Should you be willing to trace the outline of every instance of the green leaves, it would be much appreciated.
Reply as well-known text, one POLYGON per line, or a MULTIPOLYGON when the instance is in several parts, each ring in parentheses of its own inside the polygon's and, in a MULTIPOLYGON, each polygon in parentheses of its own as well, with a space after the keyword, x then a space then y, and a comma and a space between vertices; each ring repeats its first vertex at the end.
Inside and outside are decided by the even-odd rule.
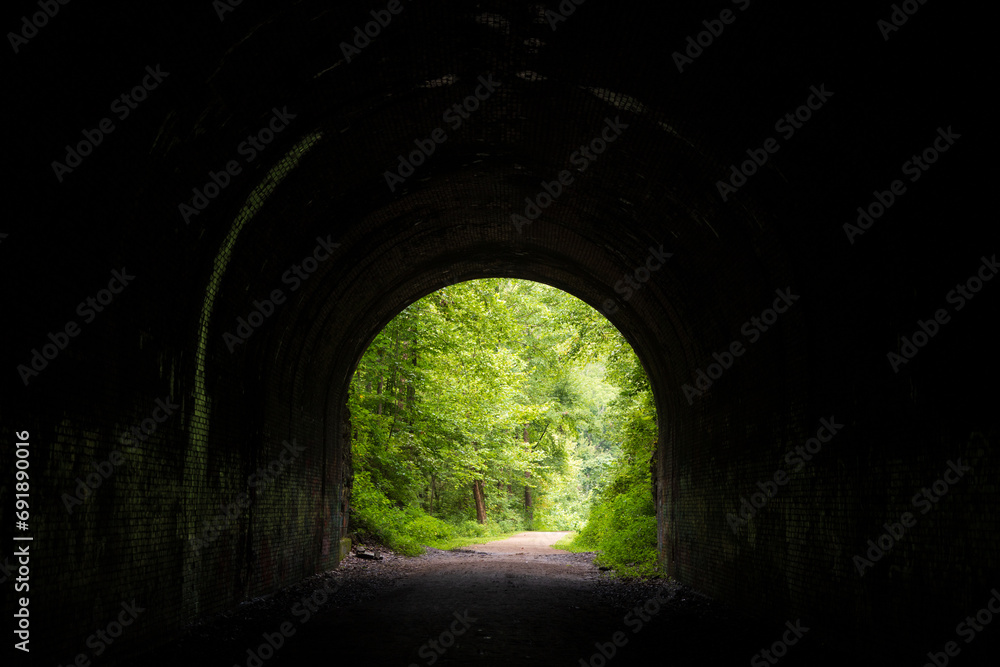
POLYGON ((349 397, 355 473, 354 522, 408 549, 421 540, 454 540, 471 530, 518 530, 527 526, 563 529, 582 525, 591 501, 602 489, 640 487, 648 495, 648 454, 657 434, 652 397, 643 369, 625 340, 603 316, 579 300, 556 289, 528 281, 489 279, 451 285, 408 306, 376 336, 357 367, 349 397), (474 481, 481 481, 490 528, 477 525, 471 490, 474 481), (445 526, 467 526, 450 537, 445 526))

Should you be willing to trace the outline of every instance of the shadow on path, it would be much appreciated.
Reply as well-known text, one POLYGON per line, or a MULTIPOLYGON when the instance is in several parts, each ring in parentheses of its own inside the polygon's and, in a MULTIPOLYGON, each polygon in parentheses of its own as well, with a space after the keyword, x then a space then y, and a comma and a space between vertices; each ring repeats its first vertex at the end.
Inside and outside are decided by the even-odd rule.
MULTIPOLYGON (((525 533, 508 539, 449 552, 430 549, 422 557, 406 558, 387 553, 381 561, 362 560, 352 554, 335 570, 191 627, 173 646, 141 659, 144 665, 165 665, 192 660, 199 664, 247 667, 312 666, 339 664, 383 665, 570 666, 698 664, 747 665, 757 652, 779 640, 789 628, 748 618, 675 583, 663 581, 629 582, 611 578, 592 564, 593 554, 573 554, 548 547, 566 533, 525 533)), ((806 632, 779 662, 783 665, 855 664, 849 656, 806 632)))

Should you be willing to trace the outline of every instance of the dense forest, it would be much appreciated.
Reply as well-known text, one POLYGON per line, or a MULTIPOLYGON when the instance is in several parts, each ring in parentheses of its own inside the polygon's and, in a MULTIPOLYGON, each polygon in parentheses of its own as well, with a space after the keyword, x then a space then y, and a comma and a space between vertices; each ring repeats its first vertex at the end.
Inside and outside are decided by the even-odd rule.
POLYGON ((577 532, 559 546, 577 551, 599 551, 599 562, 627 574, 656 573, 656 526, 650 467, 656 439, 656 421, 650 384, 636 356, 622 336, 602 315, 581 301, 555 288, 524 280, 486 279, 452 285, 411 304, 384 328, 366 351, 353 377, 349 402, 352 427, 354 480, 350 528, 361 541, 374 539, 405 554, 422 553, 422 545, 449 548, 526 530, 572 530, 577 532))

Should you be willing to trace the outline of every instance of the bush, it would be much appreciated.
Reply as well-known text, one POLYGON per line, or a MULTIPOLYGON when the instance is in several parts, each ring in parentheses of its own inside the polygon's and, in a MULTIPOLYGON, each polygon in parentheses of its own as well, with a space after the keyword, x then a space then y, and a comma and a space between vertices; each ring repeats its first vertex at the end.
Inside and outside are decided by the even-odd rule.
POLYGON ((495 522, 497 531, 501 533, 518 532, 525 531, 524 522, 520 520, 511 518, 504 518, 495 522))
POLYGON ((355 473, 352 495, 352 514, 351 519, 352 529, 358 532, 370 533, 392 550, 407 555, 418 555, 424 552, 418 541, 407 530, 408 517, 406 511, 398 507, 383 494, 372 482, 368 471, 360 470, 355 473))
POLYGON ((356 470, 352 492, 351 529, 356 533, 369 535, 397 553, 410 556, 423 554, 425 546, 447 549, 474 543, 490 538, 496 539, 523 530, 523 521, 507 518, 483 525, 471 519, 463 520, 456 524, 431 516, 417 506, 401 507, 386 496, 375 484, 369 471, 356 470))
POLYGON ((612 485, 598 499, 593 506, 587 523, 571 544, 575 550, 595 550, 600 554, 596 560, 598 564, 613 568, 623 574, 635 576, 655 576, 660 574, 657 549, 657 525, 653 500, 647 485, 634 485, 623 493, 614 494, 612 485))
POLYGON ((456 533, 461 536, 470 537, 486 537, 488 532, 486 524, 480 524, 474 520, 465 520, 456 526, 456 533))
POLYGON ((419 515, 412 519, 406 524, 405 531, 412 538, 423 543, 439 540, 446 540, 455 537, 455 527, 436 518, 421 512, 419 515))

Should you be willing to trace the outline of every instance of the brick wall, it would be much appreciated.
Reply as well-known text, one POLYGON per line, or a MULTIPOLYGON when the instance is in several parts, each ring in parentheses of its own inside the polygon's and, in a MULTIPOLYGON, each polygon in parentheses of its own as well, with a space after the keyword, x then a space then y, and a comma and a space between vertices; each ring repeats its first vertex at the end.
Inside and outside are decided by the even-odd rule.
MULTIPOLYGON (((554 32, 523 3, 498 1, 479 8, 459 2, 409 8, 354 62, 339 65, 337 44, 372 7, 363 3, 245 3, 220 22, 214 12, 113 5, 99 13, 67 6, 17 57, 11 88, 34 91, 19 103, 11 193, 31 193, 31 214, 10 219, 0 238, 0 268, 6 295, 1 470, 13 469, 12 431, 29 430, 32 450, 32 616, 39 656, 68 663, 132 599, 145 610, 105 655, 108 665, 140 648, 165 644, 183 625, 333 566, 349 505, 350 463, 345 388, 367 342, 406 304, 444 285, 478 277, 507 276, 546 281, 599 307, 616 298, 613 320, 639 352, 655 387, 660 423, 657 489, 663 564, 679 580, 756 614, 813 618, 833 636, 943 636, 998 583, 994 314, 1000 289, 991 283, 897 374, 885 359, 925 319, 995 250, 996 234, 979 225, 977 194, 992 191, 978 165, 992 160, 972 131, 853 245, 841 228, 943 124, 967 132, 967 86, 948 71, 976 61, 969 51, 991 42, 970 39, 949 8, 927 5, 890 41, 882 40, 871 14, 753 4, 689 69, 678 73, 671 52, 719 7, 684 6, 665 24, 649 20, 652 3, 585 4, 554 32), (715 185, 746 150, 760 145, 778 118, 824 80, 836 95, 728 202, 715 185), (57 182, 51 164, 151 62, 172 73, 78 168, 57 182), (912 506, 911 497, 960 457, 974 467, 862 578, 851 559, 912 506), (503 83, 402 186, 390 192, 383 175, 491 72, 503 83), (518 231, 510 221, 611 118, 630 126, 536 221, 518 231), (728 517, 830 416, 845 426, 746 525, 733 532, 728 517), (185 220, 177 208, 239 153, 238 146, 284 106, 297 116, 200 213, 185 220), (763 311, 786 286, 802 298, 690 405, 684 388, 763 311), (81 331, 26 387, 14 369, 72 319, 81 331), (136 277, 91 323, 75 310, 123 267, 136 277), (277 288, 287 297, 232 353, 224 336, 277 288), (613 287, 661 245, 674 256, 626 301, 613 287), (117 450, 125 459, 71 514, 61 498, 117 450), (327 237, 342 245, 294 290, 281 277, 327 237), (264 490, 249 488, 248 477, 280 458, 286 441, 303 448, 264 490), (139 447, 123 450, 122 432, 164 412, 157 400, 177 405, 139 447), (196 550, 191 541, 235 503, 234 518, 196 550), (80 38, 118 44, 113 63, 76 44, 80 38), (509 31, 476 20, 482 10, 507 17, 509 31), (962 35, 952 49, 925 49, 943 35, 962 35)), ((0 480, 1 523, 12 526, 13 486, 0 480)), ((4 583, 4 604, 13 606, 14 590, 4 583)))

